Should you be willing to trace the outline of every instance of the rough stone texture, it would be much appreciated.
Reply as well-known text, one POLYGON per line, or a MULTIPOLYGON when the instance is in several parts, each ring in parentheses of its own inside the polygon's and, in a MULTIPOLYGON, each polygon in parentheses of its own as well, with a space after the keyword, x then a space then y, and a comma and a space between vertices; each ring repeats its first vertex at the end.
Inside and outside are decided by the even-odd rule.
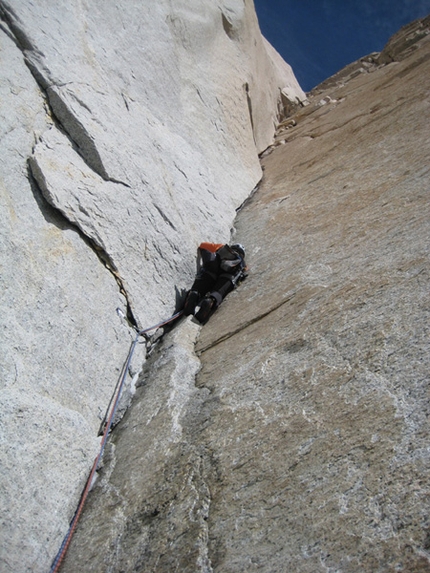
MULTIPOLYGON (((264 181, 236 219, 237 238, 249 248, 250 275, 242 286, 231 294, 201 332, 195 348, 203 366, 192 381, 197 366, 190 350, 192 320, 183 321, 151 358, 132 407, 112 437, 111 452, 65 562, 63 571, 192 572, 409 573, 430 571, 428 414, 429 298, 429 201, 430 37, 427 32, 415 44, 415 50, 388 65, 373 65, 354 76, 346 72, 340 84, 316 91, 308 106, 281 127, 276 143, 263 158, 264 181)), ((404 32, 404 45, 408 47, 408 31, 404 32)))
POLYGON ((98 447, 97 431, 114 387, 130 341, 129 328, 116 312, 117 308, 126 313, 125 300, 110 272, 104 267, 73 226, 46 204, 28 174, 27 160, 37 135, 49 127, 43 99, 30 73, 23 63, 21 53, 7 36, 1 32, 1 68, 0 153, 2 160, 0 183, 0 231, 1 237, 0 296, 1 314, 0 374, 1 378, 0 489, 1 538, 0 567, 2 571, 35 571, 45 569, 62 540, 62 531, 67 527, 98 447))
POLYGON ((146 365, 133 404, 115 431, 104 459, 104 469, 95 491, 103 489, 103 510, 99 512, 100 499, 95 495, 88 498, 87 513, 81 519, 81 543, 66 561, 62 571, 92 570, 97 571, 152 571, 158 567, 170 571, 209 571, 207 520, 211 496, 204 479, 204 460, 198 448, 187 437, 195 415, 199 416, 203 401, 209 394, 208 390, 195 388, 195 377, 201 365, 194 352, 195 339, 200 327, 188 318, 172 334, 167 345, 156 351, 146 365), (159 551, 159 535, 171 549, 162 556, 159 551), (183 540, 191 535, 193 547, 184 552, 183 540), (100 518, 104 513, 105 503, 110 517, 100 526, 100 518), (136 544, 140 548, 136 556, 136 544))
MULTIPOLYGON (((178 1, 144 7, 139 3, 95 2, 3 2, 5 17, 24 51, 27 63, 46 93, 50 107, 65 133, 45 134, 37 145, 31 166, 35 178, 50 202, 86 233, 91 226, 91 237, 101 249, 107 249, 107 256, 124 283, 135 318, 140 325, 151 324, 175 305, 175 286, 180 289, 192 277, 195 249, 201 238, 201 229, 214 240, 227 240, 235 211, 260 179, 261 172, 257 154, 271 144, 281 102, 280 91, 288 92, 293 103, 305 98, 290 69, 261 37, 252 5, 236 0, 222 2, 178 1)), ((58 123, 51 131, 58 131, 58 123)))
MULTIPOLYGON (((134 333, 125 317, 145 327, 169 316, 194 274, 195 247, 202 240, 228 238, 235 211, 262 176, 257 154, 273 141, 274 127, 287 103, 292 106, 305 97, 291 71, 261 38, 252 4, 240 0, 206 1, 125 2, 0 0, 1 98, 1 173, 0 178, 1 280, 1 508, 0 570, 5 571, 46 571, 61 544, 98 447, 97 433, 134 333)), ((145 347, 140 344, 127 379, 126 402, 145 359, 145 347)))

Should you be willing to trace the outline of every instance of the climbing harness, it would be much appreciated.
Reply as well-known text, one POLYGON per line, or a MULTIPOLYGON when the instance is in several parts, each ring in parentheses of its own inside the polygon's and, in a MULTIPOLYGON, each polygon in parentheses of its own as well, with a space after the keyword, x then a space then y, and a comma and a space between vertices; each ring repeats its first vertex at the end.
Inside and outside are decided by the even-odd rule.
POLYGON ((108 407, 107 412, 103 421, 101 427, 105 426, 102 434, 102 438, 99 452, 95 460, 80 499, 78 506, 62 544, 51 566, 50 573, 57 573, 65 556, 84 506, 87 497, 93 483, 94 476, 97 469, 103 453, 110 429, 112 425, 123 388, 126 377, 136 345, 140 336, 145 336, 149 332, 171 323, 180 317, 183 313, 182 309, 169 318, 151 327, 141 330, 137 330, 136 336, 131 344, 127 358, 125 362, 119 379, 108 407))

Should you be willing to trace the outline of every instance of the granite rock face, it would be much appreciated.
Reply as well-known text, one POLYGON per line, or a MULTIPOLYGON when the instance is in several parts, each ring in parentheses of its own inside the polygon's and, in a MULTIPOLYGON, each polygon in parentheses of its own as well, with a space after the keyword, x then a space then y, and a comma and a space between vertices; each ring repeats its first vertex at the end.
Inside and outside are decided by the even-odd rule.
POLYGON ((253 6, 231 0, 224 2, 162 2, 147 9, 138 4, 62 2, 3 2, 3 15, 23 51, 27 63, 45 94, 56 124, 40 137, 30 164, 32 172, 46 199, 89 237, 104 253, 122 280, 135 320, 142 325, 156 321, 172 304, 175 289, 192 276, 196 244, 200 242, 202 227, 210 238, 227 240, 235 211, 262 176, 257 155, 271 143, 282 103, 280 91, 288 92, 293 104, 305 98, 289 67, 270 51, 259 32, 253 6))
MULTIPOLYGON (((228 240, 235 211, 262 177, 258 154, 272 142, 275 126, 287 109, 305 98, 290 69, 261 38, 252 3, 235 0, 220 1, 130 2, 0 0, 1 175, 0 179, 1 285, 1 513, 0 570, 5 571, 47 571, 61 543, 99 446, 98 430, 134 335, 134 325, 148 326, 171 314, 194 273, 196 245, 202 240, 228 240)), ((146 355, 143 343, 137 350, 128 374, 125 401, 129 400, 146 355)))
POLYGON ((7 36, 1 32, 2 78, 0 154, 2 158, 0 187, 1 203, 0 215, 1 253, 0 289, 1 309, 1 437, 0 460, 1 546, 0 568, 4 571, 45 570, 61 540, 61 528, 66 526, 98 448, 97 432, 100 421, 98 417, 106 408, 130 342, 130 329, 117 313, 117 308, 126 313, 126 302, 112 277, 73 225, 45 203, 29 175, 27 161, 38 135, 49 128, 43 98, 28 69, 23 65, 21 52, 7 36))
POLYGON ((237 239, 247 245, 250 275, 198 333, 189 317, 167 336, 145 365, 132 406, 114 432, 104 466, 65 561, 63 571, 156 572, 266 572, 419 573, 430 571, 429 477, 429 253, 430 225, 429 192, 430 46, 429 21, 414 24, 418 31, 411 51, 410 27, 396 36, 396 60, 379 64, 376 56, 357 74, 349 69, 311 95, 309 105, 280 127, 275 144, 264 154, 264 180, 235 220, 237 239), (191 342, 198 335, 195 350, 202 367, 197 365, 191 342))

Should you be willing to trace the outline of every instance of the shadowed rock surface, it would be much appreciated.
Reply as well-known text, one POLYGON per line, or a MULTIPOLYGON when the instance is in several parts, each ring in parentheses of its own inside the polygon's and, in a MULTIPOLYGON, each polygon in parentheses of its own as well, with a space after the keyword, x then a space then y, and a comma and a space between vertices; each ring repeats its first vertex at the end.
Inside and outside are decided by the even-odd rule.
POLYGON ((275 143, 263 156, 264 179, 237 217, 235 238, 247 246, 251 274, 241 287, 229 296, 207 325, 200 329, 189 317, 168 334, 146 364, 131 408, 112 436, 98 484, 94 488, 62 570, 66 572, 240 572, 421 573, 430 571, 428 416, 429 294, 430 209, 429 200, 430 39, 427 19, 401 31, 381 55, 396 54, 388 60, 365 59, 366 65, 344 70, 334 80, 314 90, 309 104, 280 128, 275 143))

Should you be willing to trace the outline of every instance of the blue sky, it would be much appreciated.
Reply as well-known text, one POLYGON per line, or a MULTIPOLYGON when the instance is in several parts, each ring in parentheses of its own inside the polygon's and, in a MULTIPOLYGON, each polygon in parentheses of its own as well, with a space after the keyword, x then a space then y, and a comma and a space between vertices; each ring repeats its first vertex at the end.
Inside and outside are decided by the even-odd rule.
POLYGON ((381 50, 391 35, 398 31, 401 27, 415 19, 430 14, 430 0, 254 0, 255 5, 262 33, 291 66, 302 88, 308 91, 346 65, 372 52, 381 50))

